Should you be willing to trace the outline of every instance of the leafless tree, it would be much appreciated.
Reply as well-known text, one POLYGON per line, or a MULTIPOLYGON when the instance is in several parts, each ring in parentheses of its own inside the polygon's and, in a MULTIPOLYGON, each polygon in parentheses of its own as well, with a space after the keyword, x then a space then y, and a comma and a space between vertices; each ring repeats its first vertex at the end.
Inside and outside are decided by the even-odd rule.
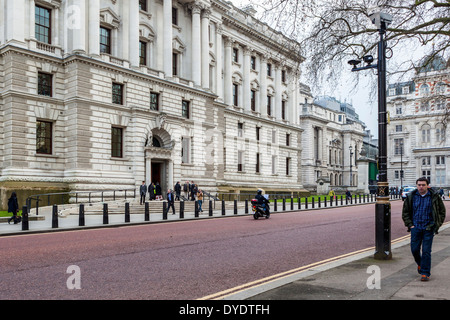
MULTIPOLYGON (((388 76, 397 77, 415 69, 425 53, 430 55, 430 62, 435 54, 448 58, 450 42, 450 0, 286 0, 250 0, 251 4, 260 12, 260 19, 289 37, 298 41, 301 45, 301 53, 306 59, 303 66, 303 72, 308 83, 323 84, 332 81, 338 81, 343 71, 349 72, 348 60, 362 57, 369 54, 373 55, 376 60, 378 39, 376 26, 371 23, 369 16, 376 8, 393 16, 393 22, 388 28, 386 39, 388 46, 388 58, 394 55, 395 60, 389 61, 388 76), (414 52, 421 48, 428 48, 419 56, 414 56, 414 52)), ((359 75, 355 74, 356 83, 359 75)))

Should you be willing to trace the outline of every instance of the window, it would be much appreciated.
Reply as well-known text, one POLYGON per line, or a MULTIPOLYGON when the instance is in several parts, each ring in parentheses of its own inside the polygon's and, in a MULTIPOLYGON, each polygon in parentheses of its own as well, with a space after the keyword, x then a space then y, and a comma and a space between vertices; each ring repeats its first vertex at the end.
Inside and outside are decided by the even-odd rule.
POLYGON ((143 41, 139 41, 139 53, 140 65, 147 65, 147 43, 143 41))
POLYGON ((178 9, 174 7, 172 9, 172 24, 178 26, 178 9))
POLYGON ((261 129, 260 131, 261 128, 260 127, 256 127, 256 140, 259 141, 260 139, 260 133, 261 129))
POLYGON ((35 36, 38 41, 46 43, 51 45, 51 10, 49 9, 38 6, 35 6, 35 36))
POLYGON ((233 62, 238 63, 239 61, 239 50, 237 48, 233 48, 233 62))
POLYGON ((177 53, 173 53, 172 62, 173 63, 172 66, 172 70, 173 76, 178 76, 178 55, 177 53))
POLYGON ((437 84, 435 88, 436 94, 445 94, 447 86, 445 83, 441 82, 437 84))
POLYGON ((423 125, 421 131, 422 144, 426 144, 430 143, 431 127, 428 125, 423 125))
POLYGON ((420 106, 420 111, 425 112, 431 111, 430 110, 430 106, 429 101, 423 101, 420 106))
POLYGON ((182 103, 182 117, 189 119, 190 117, 190 102, 185 100, 183 100, 182 103))
POLYGON ((113 83, 112 86, 112 103, 122 105, 123 103, 123 84, 113 83))
POLYGON ((396 105, 396 114, 398 115, 402 114, 402 105, 396 105))
POLYGON ((410 88, 407 86, 406 86, 402 88, 402 93, 405 94, 409 94, 410 92, 410 88))
POLYGON ((402 125, 396 125, 396 132, 402 132, 402 125))
POLYGON ((429 170, 422 170, 422 177, 424 177, 428 179, 428 181, 431 181, 431 171, 429 170))
POLYGON ((139 9, 145 11, 147 11, 147 0, 139 0, 139 9))
POLYGON ((255 56, 251 56, 250 65, 251 63, 251 68, 252 70, 256 70, 256 58, 255 56))
POLYGON ((427 157, 422 157, 422 166, 430 166, 431 164, 431 157, 429 156, 425 156, 427 157))
POLYGON ((395 151, 394 149, 395 155, 399 155, 403 154, 404 151, 403 146, 403 139, 401 138, 397 139, 394 139, 394 145, 395 151))
POLYGON ((423 95, 428 95, 430 93, 430 89, 429 85, 425 84, 423 84, 420 88, 420 94, 423 95))
POLYGON ((436 169, 436 185, 446 185, 446 170, 444 169, 436 169))
POLYGON ((286 175, 289 176, 290 174, 290 158, 286 158, 286 175))
POLYGON ((286 146, 290 146, 290 134, 287 133, 286 136, 286 146))
POLYGON ((287 79, 286 75, 286 71, 284 70, 282 70, 281 77, 283 83, 285 83, 287 79))
POLYGON ((273 175, 276 174, 276 170, 277 164, 276 166, 277 160, 277 156, 273 155, 272 158, 272 173, 273 175))
POLYGON ((239 172, 243 172, 244 170, 244 163, 243 165, 244 159, 244 151, 238 151, 238 166, 237 171, 239 172))
POLYGON ((111 53, 111 30, 107 28, 103 27, 100 27, 100 53, 112 54, 111 53))
POLYGON ((389 88, 389 96, 394 96, 396 92, 395 88, 391 88, 390 90, 389 88))
POLYGON ((151 92, 150 95, 150 110, 157 111, 159 110, 159 93, 151 92))
POLYGON ((286 120, 286 102, 287 101, 283 100, 281 106, 281 112, 282 120, 286 120))
POLYGON ((182 148, 181 153, 182 159, 182 163, 187 164, 191 163, 191 138, 189 137, 182 137, 182 148))
POLYGON ((121 158, 123 157, 123 128, 113 127, 112 126, 111 137, 111 155, 112 157, 121 158))
POLYGON ((243 137, 243 123, 238 123, 238 137, 243 137))
POLYGON ((251 111, 255 112, 256 110, 256 92, 255 90, 251 90, 251 111))
POLYGON ((52 122, 41 121, 37 121, 36 124, 36 153, 39 154, 52 154, 52 126, 53 126, 52 122))
POLYGON ((436 165, 445 165, 445 156, 436 156, 436 165))
POLYGON ((267 113, 270 117, 271 116, 272 104, 272 98, 271 96, 267 96, 267 113))
POLYGON ((445 142, 446 138, 446 132, 445 127, 442 123, 436 125, 436 142, 438 143, 445 142))
POLYGON ((444 99, 440 99, 436 100, 436 110, 443 110, 445 109, 445 105, 446 103, 444 99))
POLYGON ((272 74, 272 66, 271 64, 267 64, 267 76, 270 76, 271 78, 272 74))
POLYGON ((239 88, 238 84, 233 84, 233 104, 234 106, 238 106, 239 105, 238 100, 239 102, 239 88))
POLYGON ((256 173, 260 173, 260 153, 256 153, 256 173))
POLYGON ((52 84, 53 76, 50 74, 39 72, 38 73, 38 95, 40 95, 52 97, 52 84))

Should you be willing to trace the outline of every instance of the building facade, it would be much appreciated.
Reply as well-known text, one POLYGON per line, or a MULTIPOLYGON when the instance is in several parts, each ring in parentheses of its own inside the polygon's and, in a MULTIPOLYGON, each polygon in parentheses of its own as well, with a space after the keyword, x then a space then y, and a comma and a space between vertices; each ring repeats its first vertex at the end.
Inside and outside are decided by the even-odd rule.
POLYGON ((353 191, 368 192, 368 172, 365 168, 366 164, 360 165, 361 155, 365 133, 365 124, 360 121, 352 106, 347 103, 343 103, 329 96, 315 98, 311 96, 303 102, 300 120, 304 132, 302 136, 303 153, 302 158, 302 180, 306 189, 317 190, 319 181, 323 183, 329 184, 329 188, 341 191, 347 189, 353 191), (360 176, 359 171, 365 172, 360 176), (353 110, 349 114, 348 110, 353 110))
POLYGON ((299 88, 299 65, 303 59, 298 53, 298 43, 288 39, 254 18, 251 9, 244 11, 223 0, 0 0, 0 150, 0 186, 3 202, 12 190, 32 194, 61 190, 103 190, 136 188, 142 181, 160 183, 163 189, 172 188, 176 182, 192 181, 208 192, 239 192, 259 188, 281 192, 298 192, 303 190, 301 169, 302 139, 298 105, 303 96, 299 88))
POLYGON ((429 179, 432 187, 450 189, 450 133, 447 126, 450 113, 450 63, 440 57, 436 57, 425 67, 419 67, 411 81, 388 85, 388 109, 390 116, 390 122, 388 126, 388 178, 390 186, 415 186, 416 179, 423 176, 429 179))

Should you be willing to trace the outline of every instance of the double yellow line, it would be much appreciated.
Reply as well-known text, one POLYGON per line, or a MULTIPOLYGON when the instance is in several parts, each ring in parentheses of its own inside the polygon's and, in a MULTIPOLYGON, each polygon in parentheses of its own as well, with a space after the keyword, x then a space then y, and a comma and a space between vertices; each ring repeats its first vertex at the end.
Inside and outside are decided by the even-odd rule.
MULTIPOLYGON (((260 279, 237 286, 223 291, 199 298, 198 300, 220 300, 225 298, 228 296, 265 284, 291 276, 294 274, 302 272, 312 268, 320 266, 345 258, 374 250, 376 247, 372 247, 363 249, 342 255, 327 259, 304 266, 290 270, 284 272, 260 279)), ((391 244, 395 244, 403 241, 411 237, 407 235, 391 241, 391 244)))

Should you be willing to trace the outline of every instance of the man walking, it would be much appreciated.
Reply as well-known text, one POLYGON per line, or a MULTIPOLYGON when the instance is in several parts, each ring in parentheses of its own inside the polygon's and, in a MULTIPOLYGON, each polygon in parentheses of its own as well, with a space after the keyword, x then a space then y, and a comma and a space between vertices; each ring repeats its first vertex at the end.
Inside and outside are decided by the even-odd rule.
POLYGON ((423 177, 416 180, 416 185, 417 189, 409 193, 403 204, 402 217, 405 225, 411 233, 411 252, 418 266, 418 271, 421 276, 421 281, 427 281, 430 279, 431 263, 431 251, 434 234, 437 233, 445 218, 446 214, 446 210, 442 200, 438 193, 428 187, 429 183, 427 178, 423 177))
POLYGON ((174 196, 172 191, 173 190, 169 189, 167 191, 167 201, 168 205, 166 213, 166 215, 169 211, 170 207, 172 207, 173 213, 174 215, 175 213, 174 200, 174 196))
POLYGON ((144 180, 143 182, 142 180, 142 185, 140 187, 140 204, 143 205, 141 204, 145 203, 145 199, 147 191, 147 187, 144 180))

